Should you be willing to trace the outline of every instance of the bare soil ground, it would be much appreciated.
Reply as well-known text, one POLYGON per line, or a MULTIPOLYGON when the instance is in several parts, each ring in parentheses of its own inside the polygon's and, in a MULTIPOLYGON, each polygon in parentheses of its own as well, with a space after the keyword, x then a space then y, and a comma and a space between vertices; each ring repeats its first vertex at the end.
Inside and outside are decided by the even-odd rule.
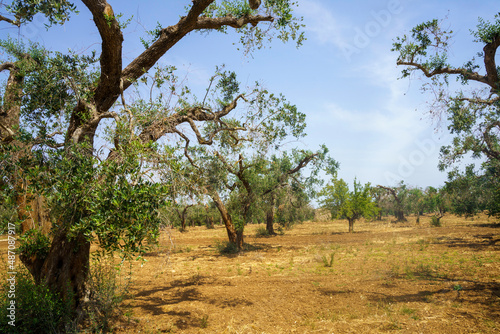
MULTIPOLYGON (((245 232, 248 249, 240 254, 221 255, 217 247, 228 238, 222 225, 212 229, 195 227, 184 233, 174 230, 162 232, 159 248, 147 255, 145 263, 133 262, 128 296, 122 304, 123 315, 115 324, 115 333, 403 333, 500 333, 500 227, 495 220, 483 216, 472 219, 444 216, 442 227, 429 227, 430 217, 423 217, 419 226, 412 217, 408 223, 374 222, 356 222, 354 234, 347 233, 347 221, 319 222, 305 222, 277 237, 256 237, 257 226, 247 226, 245 232)), ((7 243, 1 242, 2 254, 7 243)))
POLYGON ((412 217, 406 224, 384 222, 357 222, 353 234, 346 233, 347 221, 321 222, 309 222, 298 225, 281 236, 266 238, 255 238, 256 226, 248 226, 245 232, 249 250, 237 255, 220 255, 216 246, 227 239, 224 227, 219 226, 212 230, 201 227, 190 228, 185 234, 175 230, 163 234, 159 249, 146 257, 147 262, 142 265, 134 264, 130 295, 123 303, 127 320, 122 320, 115 331, 121 333, 422 333, 500 333, 500 229, 493 219, 482 216, 474 220, 454 217, 443 217, 443 227, 433 228, 429 226, 429 217, 423 217, 419 226, 412 217))

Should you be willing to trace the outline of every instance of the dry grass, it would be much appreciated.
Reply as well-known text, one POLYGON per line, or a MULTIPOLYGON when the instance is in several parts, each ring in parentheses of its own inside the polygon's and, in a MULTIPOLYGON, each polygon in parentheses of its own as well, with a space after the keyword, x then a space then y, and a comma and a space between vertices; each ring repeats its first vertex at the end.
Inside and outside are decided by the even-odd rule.
POLYGON ((443 217, 443 227, 431 228, 425 217, 419 226, 413 221, 403 224, 393 224, 388 221, 356 223, 354 234, 346 233, 348 223, 341 221, 300 224, 284 235, 271 238, 252 237, 259 226, 249 226, 246 230, 246 242, 252 246, 249 251, 236 255, 219 255, 214 244, 225 239, 225 231, 222 226, 212 230, 193 228, 187 233, 173 232, 177 252, 171 254, 169 263, 165 262, 161 251, 148 259, 148 264, 135 270, 135 278, 132 290, 134 297, 125 302, 139 323, 122 325, 122 332, 228 333, 372 333, 392 332, 415 333, 495 333, 500 330, 500 238, 498 226, 484 217, 469 220, 453 217, 443 217), (329 263, 332 252, 335 256, 331 266, 325 265, 325 258, 329 263))
POLYGON ((429 227, 430 216, 421 218, 421 224, 417 225, 414 218, 403 224, 394 224, 389 221, 356 223, 354 234, 347 233, 347 221, 303 223, 281 236, 260 239, 255 236, 258 226, 247 226, 245 236, 250 249, 238 255, 220 255, 215 246, 226 239, 226 232, 221 225, 210 231, 203 227, 192 228, 186 233, 170 232, 175 247, 170 251, 172 245, 167 234, 162 235, 160 248, 146 257, 147 261, 144 265, 134 264, 130 298, 122 303, 130 320, 119 324, 117 332, 124 333, 382 333, 390 332, 411 333, 499 333, 500 326, 500 230, 494 221, 482 216, 473 220, 446 216, 442 220, 443 226, 438 228, 429 227), (328 266, 332 253, 333 261, 328 266))

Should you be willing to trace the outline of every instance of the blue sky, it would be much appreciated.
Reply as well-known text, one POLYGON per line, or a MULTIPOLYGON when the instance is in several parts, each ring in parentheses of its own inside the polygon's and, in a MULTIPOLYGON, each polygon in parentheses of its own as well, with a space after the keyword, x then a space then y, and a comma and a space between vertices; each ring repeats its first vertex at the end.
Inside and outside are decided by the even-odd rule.
MULTIPOLYGON (((446 27, 455 31, 455 41, 452 46, 451 64, 461 65, 482 48, 473 42, 469 30, 475 28, 479 16, 491 21, 499 10, 498 1, 375 0, 353 1, 298 0, 297 14, 304 17, 307 41, 298 50, 292 43, 286 44, 276 41, 268 48, 245 57, 233 44, 238 36, 213 34, 208 35, 192 34, 185 38, 162 59, 162 63, 175 65, 187 73, 192 86, 205 87, 216 65, 225 64, 228 69, 236 70, 241 82, 249 85, 258 80, 271 91, 282 93, 307 116, 308 136, 295 145, 313 150, 323 143, 329 147, 331 154, 340 164, 339 176, 351 183, 354 178, 374 184, 393 185, 400 180, 414 186, 441 186, 446 179, 446 174, 437 170, 439 147, 451 140, 445 128, 437 132, 428 114, 427 102, 433 97, 421 93, 419 89, 423 81, 418 78, 398 80, 401 69, 396 67, 396 55, 390 51, 393 39, 407 32, 417 24, 434 18, 443 19, 446 27)), ((125 33, 124 54, 125 64, 144 50, 138 39, 159 22, 164 26, 173 25, 191 2, 187 0, 163 1, 109 1, 116 13, 123 12, 125 18, 135 15, 125 33)), ((77 2, 81 13, 64 26, 45 31, 43 18, 36 18, 33 23, 19 31, 15 28, 1 29, 0 34, 28 37, 43 44, 49 49, 64 51, 69 48, 81 52, 99 48, 98 34, 85 8, 77 2)))

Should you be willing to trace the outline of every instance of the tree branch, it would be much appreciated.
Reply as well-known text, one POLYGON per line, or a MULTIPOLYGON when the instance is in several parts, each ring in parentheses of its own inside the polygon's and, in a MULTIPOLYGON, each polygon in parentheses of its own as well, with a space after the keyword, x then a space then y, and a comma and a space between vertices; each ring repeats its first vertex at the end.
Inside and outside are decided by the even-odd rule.
POLYGON ((435 69, 431 72, 421 64, 410 61, 403 61, 399 60, 396 65, 401 65, 412 66, 422 71, 425 76, 429 78, 441 74, 453 74, 462 75, 468 79, 484 83, 489 85, 493 88, 495 86, 491 86, 486 76, 483 76, 475 72, 471 72, 465 69, 461 68, 455 68, 457 69, 447 67, 435 69))
POLYGON ((226 167, 227 170, 231 173, 235 175, 237 175, 237 173, 233 168, 221 154, 217 151, 215 151, 216 156, 221 160, 226 167))
POLYGON ((0 64, 0 72, 6 70, 10 71, 4 91, 3 103, 0 107, 0 128, 4 131, 0 131, 0 140, 4 143, 10 143, 14 138, 15 133, 13 129, 19 126, 22 95, 22 84, 24 80, 24 75, 20 75, 19 70, 15 63, 9 62, 0 64))
POLYGON ((96 89, 94 98, 98 112, 105 112, 110 108, 119 96, 120 92, 120 82, 122 71, 122 48, 123 36, 118 23, 114 15, 112 7, 108 4, 106 0, 82 0, 92 14, 94 22, 100 34, 102 41, 102 49, 100 57, 101 73, 98 85, 96 89))
MULTIPOLYGON (((76 128, 71 137, 72 143, 78 143, 83 135, 90 130, 94 130, 98 125, 101 120, 107 118, 114 118, 118 123, 120 120, 118 114, 114 112, 107 112, 99 114, 96 112, 94 107, 94 112, 92 113, 94 117, 93 119, 76 128)), ((115 147, 117 142, 115 137, 115 147)))
MULTIPOLYGON (((6 136, 0 137, 1 142, 6 143, 8 143, 12 141, 15 134, 11 129, 5 126, 1 123, 0 124, 0 128, 4 130, 7 134, 6 136)), ((1 135, 1 131, 0 133, 1 135)))
POLYGON ((493 88, 498 89, 500 85, 499 80, 495 58, 497 48, 500 46, 500 36, 496 35, 491 43, 486 44, 483 49, 484 53, 484 62, 487 74, 486 77, 489 85, 493 88))
POLYGON ((243 27, 244 25, 251 24, 254 26, 261 22, 273 22, 275 17, 269 16, 253 15, 255 16, 246 16, 237 18, 230 16, 215 18, 202 17, 198 19, 195 29, 198 30, 204 29, 208 29, 212 30, 221 28, 225 26, 229 26, 236 29, 243 27))
POLYGON ((315 153, 307 156, 300 160, 296 167, 287 171, 287 172, 281 175, 278 180, 278 183, 274 186, 270 188, 263 192, 263 196, 268 194, 279 188, 283 187, 289 176, 291 176, 299 171, 303 168, 307 166, 309 162, 315 158, 318 154, 319 153, 315 153))
POLYGON ((7 62, 0 64, 0 72, 7 70, 11 71, 15 69, 16 69, 16 67, 14 63, 10 62, 7 62))
POLYGON ((123 70, 122 75, 124 82, 124 89, 126 89, 146 72, 171 48, 180 40, 190 32, 195 29, 197 19, 203 12, 214 0, 194 0, 191 8, 186 16, 181 18, 175 25, 162 29, 160 36, 155 42, 140 55, 136 58, 123 70))
POLYGON ((20 25, 21 25, 19 21, 10 19, 1 15, 0 16, 0 21, 5 21, 9 23, 18 27, 20 27, 20 25))
MULTIPOLYGON (((500 96, 498 96, 492 99, 488 99, 472 98, 458 98, 455 100, 460 101, 465 101, 471 103, 476 103, 488 105, 492 105, 499 101, 500 101, 500 96)), ((490 96, 491 98, 491 95, 490 96)))
POLYGON ((295 168, 288 171, 287 170, 287 175, 291 175, 296 173, 301 169, 307 166, 307 164, 317 156, 318 156, 318 153, 314 153, 303 158, 295 168))
POLYGON ((189 154, 188 149, 190 141, 188 137, 181 132, 176 129, 175 128, 173 132, 178 134, 185 142, 186 143, 184 149, 184 154, 191 164, 194 167, 199 170, 200 168, 193 160, 189 154))
POLYGON ((229 16, 218 18, 199 17, 203 12, 214 0, 195 0, 187 15, 179 20, 177 24, 165 28, 161 30, 160 37, 147 49, 127 66, 124 70, 122 74, 125 90, 129 86, 146 72, 170 49, 180 40, 189 33, 195 30, 215 30, 227 26, 237 29, 242 27, 247 24, 251 24, 255 26, 260 22, 271 22, 275 19, 271 16, 260 16, 262 15, 247 16, 240 18, 236 18, 229 16))
POLYGON ((500 121, 492 121, 486 128, 483 134, 483 137, 485 142, 487 146, 488 147, 484 149, 484 151, 488 157, 500 161, 500 152, 498 149, 498 143, 492 139, 490 132, 494 127, 497 127, 500 131, 500 121))
MULTIPOLYGON (((229 104, 216 113, 208 112, 208 109, 203 107, 197 106, 176 113, 161 120, 154 122, 140 133, 138 137, 144 143, 151 141, 155 142, 160 138, 167 133, 176 133, 175 128, 182 123, 200 121, 213 121, 218 120, 228 114, 236 108, 238 99, 246 100, 243 94, 240 94, 229 104)), ((203 139, 201 136, 197 139, 203 139)))

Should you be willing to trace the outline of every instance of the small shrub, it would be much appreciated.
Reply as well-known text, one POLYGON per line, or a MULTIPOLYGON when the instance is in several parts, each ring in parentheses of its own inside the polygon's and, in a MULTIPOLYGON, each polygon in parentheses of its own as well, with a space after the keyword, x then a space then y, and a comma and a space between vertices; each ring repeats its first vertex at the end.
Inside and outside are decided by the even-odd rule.
POLYGON ((335 253, 333 251, 330 255, 329 259, 324 255, 322 256, 322 260, 325 267, 331 267, 333 266, 334 256, 335 253))
POLYGON ((215 247, 218 253, 221 254, 235 254, 239 252, 237 245, 228 241, 223 242, 217 241, 215 247))
POLYGON ((416 311, 415 310, 410 308, 406 306, 403 306, 401 309, 401 313, 405 315, 409 315, 409 316, 413 315, 416 311))
POLYGON ((74 321, 75 315, 72 314, 70 305, 66 305, 57 294, 50 291, 48 287, 42 284, 36 285, 28 271, 25 268, 17 270, 15 277, 15 296, 13 296, 7 278, 3 274, 0 296, 0 333, 38 333, 42 334, 49 333, 76 333, 76 321, 74 321), (13 299, 15 302, 15 319, 14 321, 15 327, 8 323, 12 320, 8 316, 10 312, 7 308, 13 299))
POLYGON ((417 243, 420 247, 419 249, 420 251, 424 251, 429 245, 429 241, 427 241, 423 239, 419 239, 417 242, 417 243))
POLYGON ((260 226, 260 228, 259 226, 256 232, 256 237, 266 237, 270 236, 269 231, 264 227, 260 226))
POLYGON ((435 215, 434 214, 431 218, 431 223, 430 221, 431 226, 435 227, 439 227, 443 226, 441 224, 441 217, 439 217, 435 215))
POLYGON ((102 333, 112 332, 112 322, 119 314, 119 305, 123 300, 127 294, 129 281, 120 281, 120 268, 116 267, 106 259, 98 258, 91 267, 87 283, 87 288, 90 293, 88 301, 85 306, 87 321, 86 327, 93 332, 102 333))
POLYGON ((37 229, 31 229, 26 232, 19 238, 20 245, 16 251, 24 256, 29 257, 35 256, 41 259, 45 258, 49 252, 50 246, 50 239, 39 230, 37 229))
POLYGON ((204 329, 208 327, 208 315, 204 315, 200 320, 200 327, 204 329))
POLYGON ((285 235, 283 234, 285 233, 283 228, 280 224, 280 226, 278 226, 277 231, 276 229, 277 234, 281 235, 285 235))

